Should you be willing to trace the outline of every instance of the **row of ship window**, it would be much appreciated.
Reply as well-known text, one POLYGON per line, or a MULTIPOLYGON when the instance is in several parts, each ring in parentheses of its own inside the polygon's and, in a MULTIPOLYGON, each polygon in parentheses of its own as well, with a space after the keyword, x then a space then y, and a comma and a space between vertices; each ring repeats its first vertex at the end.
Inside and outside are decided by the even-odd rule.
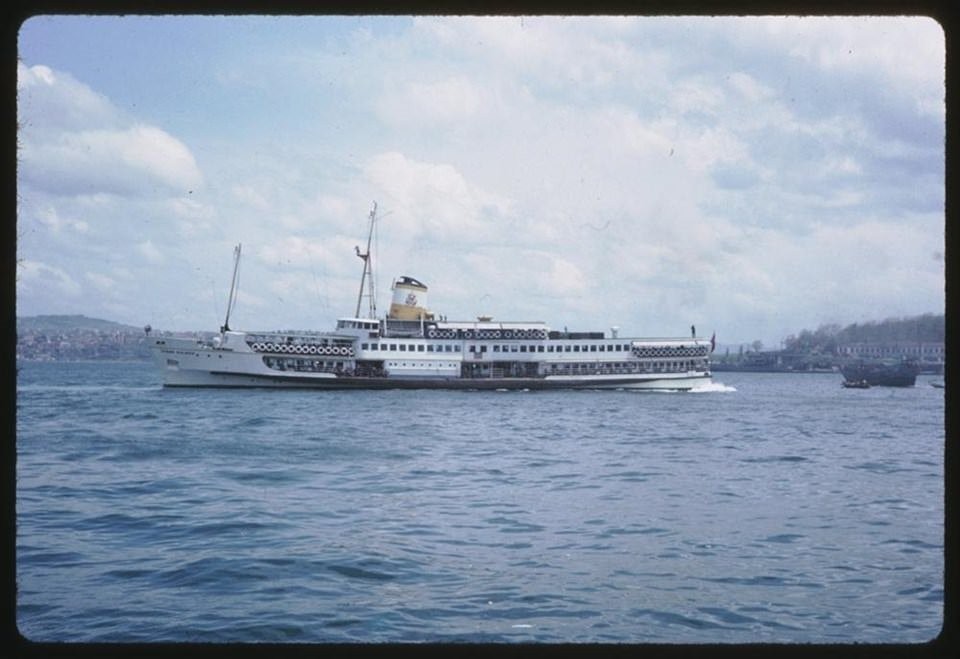
POLYGON ((551 373, 559 374, 574 373, 617 374, 626 373, 671 372, 682 372, 707 368, 704 360, 678 360, 680 361, 636 362, 585 362, 563 363, 551 363, 547 366, 551 373))
MULTIPOLYGON (((568 352, 626 352, 630 350, 630 344, 599 344, 581 345, 577 344, 555 345, 495 344, 491 346, 493 352, 537 352, 541 353, 568 352)), ((459 352, 459 345, 449 344, 361 343, 361 349, 375 351, 382 350, 420 352, 459 352)), ((468 348, 468 352, 487 352, 488 345, 475 346, 471 344, 468 348)))
MULTIPOLYGON (((641 363, 635 362, 584 362, 543 364, 544 374, 612 374, 681 372, 706 368, 705 360, 662 361, 641 363)), ((291 358, 264 357, 264 362, 267 367, 280 371, 325 372, 349 375, 381 376, 385 374, 381 366, 361 365, 354 368, 344 368, 343 363, 339 362, 291 358)), ((457 369, 458 362, 387 362, 385 366, 396 367, 411 367, 441 369, 457 369)))
POLYGON ((452 344, 421 344, 369 343, 361 343, 361 350, 401 351, 420 352, 459 352, 456 345, 452 344))

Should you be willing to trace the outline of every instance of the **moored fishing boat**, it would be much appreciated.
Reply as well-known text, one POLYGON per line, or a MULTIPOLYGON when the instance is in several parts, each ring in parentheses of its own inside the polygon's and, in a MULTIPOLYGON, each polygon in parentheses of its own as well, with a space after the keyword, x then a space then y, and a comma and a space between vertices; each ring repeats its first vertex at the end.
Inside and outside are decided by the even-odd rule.
POLYGON ((863 382, 870 386, 910 387, 915 385, 919 369, 916 360, 876 360, 872 361, 860 360, 841 366, 841 372, 846 382, 863 382))
POLYGON ((147 334, 147 340, 166 386, 205 387, 266 387, 355 389, 416 388, 457 389, 554 389, 609 388, 688 390, 711 383, 709 356, 715 346, 715 339, 698 338, 694 329, 687 338, 620 338, 618 330, 578 332, 555 331, 542 321, 497 321, 485 315, 474 320, 450 321, 427 308, 428 287, 413 277, 402 276, 393 283, 390 310, 383 318, 377 318, 370 243, 376 217, 376 205, 371 213, 366 252, 356 251, 365 264, 354 316, 339 318, 333 331, 301 332, 249 332, 232 330, 228 324, 236 294, 241 248, 237 245, 226 319, 218 334, 208 341, 147 334), (361 317, 360 310, 364 297, 369 301, 368 313, 361 317))

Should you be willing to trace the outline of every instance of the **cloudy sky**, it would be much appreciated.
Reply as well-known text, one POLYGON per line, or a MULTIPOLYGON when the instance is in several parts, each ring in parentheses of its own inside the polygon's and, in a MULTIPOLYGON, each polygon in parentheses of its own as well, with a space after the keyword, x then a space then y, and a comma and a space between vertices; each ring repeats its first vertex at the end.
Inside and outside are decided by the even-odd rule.
POLYGON ((240 296, 230 324, 247 329, 325 329, 355 309, 362 265, 353 248, 363 243, 372 203, 380 208, 375 257, 378 310, 387 309, 392 279, 408 274, 429 285, 429 307, 453 320, 485 313, 501 320, 542 320, 557 328, 597 330, 619 325, 622 335, 684 336, 692 323, 724 344, 762 340, 769 348, 801 329, 944 310, 944 34, 929 18, 175 17, 39 16, 21 25, 18 42, 17 315, 74 313, 163 329, 215 329, 223 321, 235 243, 243 243, 240 296))

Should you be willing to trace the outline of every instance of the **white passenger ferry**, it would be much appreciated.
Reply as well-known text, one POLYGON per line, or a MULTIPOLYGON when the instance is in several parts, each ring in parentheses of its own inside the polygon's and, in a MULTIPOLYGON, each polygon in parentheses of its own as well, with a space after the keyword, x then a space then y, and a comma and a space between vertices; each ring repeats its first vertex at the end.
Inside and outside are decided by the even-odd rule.
POLYGON ((304 332, 246 332, 229 329, 229 319, 235 296, 241 246, 235 249, 234 271, 226 319, 218 335, 209 340, 177 338, 147 334, 147 340, 167 387, 261 387, 365 389, 406 388, 468 389, 584 389, 611 388, 687 390, 711 383, 709 356, 714 346, 713 339, 697 338, 695 331, 683 338, 621 338, 618 331, 567 332, 554 330, 542 321, 501 322, 485 316, 465 321, 448 321, 427 308, 427 286, 411 276, 402 276, 393 283, 390 309, 384 318, 377 318, 370 246, 377 206, 373 206, 366 253, 356 252, 365 261, 355 315, 338 319, 334 331, 304 332), (360 316, 360 308, 364 296, 369 300, 369 314, 360 316))

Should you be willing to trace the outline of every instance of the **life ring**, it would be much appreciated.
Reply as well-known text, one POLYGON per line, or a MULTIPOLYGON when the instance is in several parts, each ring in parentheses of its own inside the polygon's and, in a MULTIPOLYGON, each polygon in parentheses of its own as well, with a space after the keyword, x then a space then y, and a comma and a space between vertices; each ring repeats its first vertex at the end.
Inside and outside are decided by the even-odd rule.
POLYGON ((494 330, 490 333, 492 334, 492 338, 497 339, 501 338, 501 332, 498 330, 494 330))
POLYGON ((513 338, 513 331, 509 330, 505 330, 503 333, 503 337, 506 339, 510 339, 513 338))
POLYGON ((431 338, 436 338, 437 333, 435 329, 431 328, 428 332, 428 336, 431 338))
POLYGON ((307 353, 313 355, 311 354, 316 354, 317 349, 315 345, 311 345, 307 347, 307 353))

